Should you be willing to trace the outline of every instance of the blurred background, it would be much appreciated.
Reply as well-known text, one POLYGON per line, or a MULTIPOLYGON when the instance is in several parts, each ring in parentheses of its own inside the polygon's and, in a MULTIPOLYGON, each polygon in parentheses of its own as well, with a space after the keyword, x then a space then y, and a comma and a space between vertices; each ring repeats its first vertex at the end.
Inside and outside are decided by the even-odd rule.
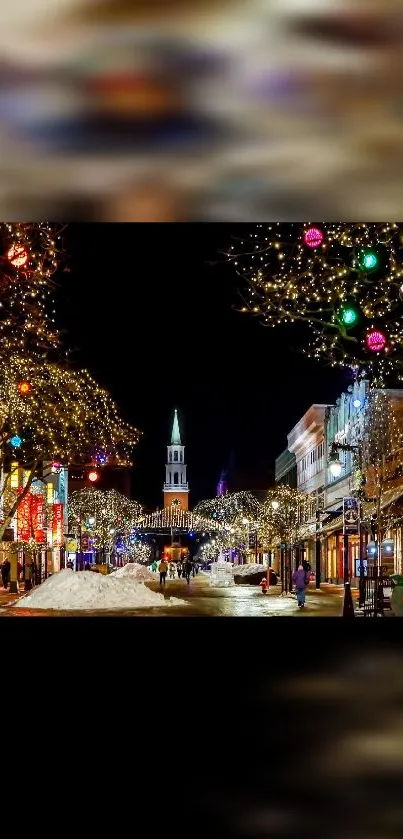
POLYGON ((23 0, 0 9, 0 217, 148 221, 203 220, 289 220, 302 217, 334 219, 402 219, 403 211, 401 64, 402 12, 398 0, 220 0, 131 0, 23 0))

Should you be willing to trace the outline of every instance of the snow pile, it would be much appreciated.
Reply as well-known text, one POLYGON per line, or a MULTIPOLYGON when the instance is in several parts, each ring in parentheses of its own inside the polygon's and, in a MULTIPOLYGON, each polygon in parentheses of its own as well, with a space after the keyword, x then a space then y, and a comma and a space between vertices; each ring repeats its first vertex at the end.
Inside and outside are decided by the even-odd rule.
POLYGON ((143 583, 128 575, 116 579, 116 574, 110 575, 104 575, 90 571, 75 572, 70 569, 65 569, 49 577, 44 583, 29 594, 23 597, 14 606, 22 608, 64 610, 101 609, 135 609, 186 605, 186 601, 175 598, 164 598, 163 594, 157 593, 150 590, 143 583))
POLYGON ((210 586, 217 586, 226 587, 234 585, 234 576, 232 563, 219 560, 211 565, 210 582, 210 586))
POLYGON ((149 567, 135 563, 127 563, 126 565, 118 569, 114 574, 114 578, 130 578, 139 581, 155 581, 156 576, 154 572, 151 571, 149 567))
POLYGON ((257 573, 267 573, 267 567, 261 564, 249 563, 251 564, 239 565, 234 565, 234 576, 246 576, 253 575, 257 573))

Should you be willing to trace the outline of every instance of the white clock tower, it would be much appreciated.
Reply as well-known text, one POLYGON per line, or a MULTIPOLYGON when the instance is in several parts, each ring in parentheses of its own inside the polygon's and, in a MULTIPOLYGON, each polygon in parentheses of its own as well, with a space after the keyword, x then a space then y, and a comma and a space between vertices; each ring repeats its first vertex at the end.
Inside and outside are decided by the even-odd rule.
POLYGON ((164 507, 176 506, 184 510, 188 510, 188 503, 189 487, 187 481, 185 459, 184 455, 185 447, 181 442, 181 439, 177 411, 175 408, 171 439, 171 443, 167 447, 167 452, 166 475, 163 489, 164 495, 164 507))

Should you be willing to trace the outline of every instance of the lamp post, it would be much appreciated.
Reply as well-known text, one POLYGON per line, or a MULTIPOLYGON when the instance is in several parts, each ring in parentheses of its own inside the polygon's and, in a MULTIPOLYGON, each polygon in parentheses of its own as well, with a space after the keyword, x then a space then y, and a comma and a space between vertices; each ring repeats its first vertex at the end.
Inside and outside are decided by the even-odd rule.
MULTIPOLYGON (((343 578, 344 586, 343 617, 354 617, 354 608, 352 599, 349 569, 349 554, 348 533, 345 532, 345 526, 343 521, 343 578)), ((332 443, 329 461, 329 466, 331 474, 336 478, 340 477, 344 465, 340 461, 337 452, 342 451, 357 453, 358 456, 360 475, 362 471, 362 448, 358 445, 336 443, 332 443)), ((361 507, 360 503, 358 508, 359 516, 358 520, 359 544, 360 580, 361 591, 364 573, 364 569, 362 553, 361 530, 361 507)))
POLYGON ((246 565, 248 559, 249 553, 250 531, 250 524, 249 519, 245 517, 241 520, 246 529, 245 550, 245 557, 246 565))

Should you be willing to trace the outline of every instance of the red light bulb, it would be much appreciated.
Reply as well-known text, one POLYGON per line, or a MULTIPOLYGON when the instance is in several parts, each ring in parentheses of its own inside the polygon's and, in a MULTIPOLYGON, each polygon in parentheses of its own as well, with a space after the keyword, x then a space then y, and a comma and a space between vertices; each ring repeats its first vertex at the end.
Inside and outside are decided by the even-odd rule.
POLYGON ((370 331, 366 337, 366 342, 368 349, 374 352, 378 352, 385 348, 387 341, 386 336, 380 331, 376 329, 370 331))
POLYGON ((317 248, 322 244, 324 236, 323 232, 318 228, 314 227, 310 227, 305 230, 303 238, 305 245, 313 249, 317 248))
POLYGON ((14 268, 22 268, 27 264, 29 256, 27 250, 23 245, 19 244, 13 244, 9 249, 7 253, 7 257, 9 261, 14 268))

